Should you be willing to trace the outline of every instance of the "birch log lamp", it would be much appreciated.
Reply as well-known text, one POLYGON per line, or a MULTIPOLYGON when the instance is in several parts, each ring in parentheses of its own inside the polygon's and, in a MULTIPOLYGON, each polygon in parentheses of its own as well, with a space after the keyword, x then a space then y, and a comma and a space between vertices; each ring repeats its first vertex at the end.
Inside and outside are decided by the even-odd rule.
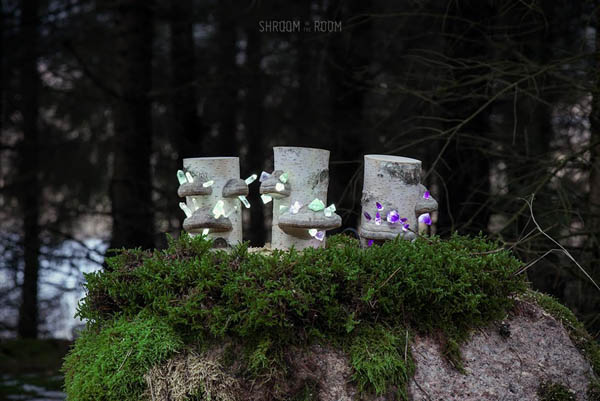
POLYGON ((421 161, 415 159, 397 156, 383 155, 364 155, 364 179, 361 203, 362 210, 359 230, 362 246, 369 246, 376 242, 394 239, 398 236, 410 240, 415 238, 419 221, 431 225, 431 218, 429 213, 437 210, 437 201, 431 197, 427 188, 420 183, 421 169, 421 161))
POLYGON ((335 213, 335 205, 326 206, 329 177, 329 151, 321 149, 298 147, 274 147, 274 172, 270 175, 264 172, 261 176, 261 184, 260 191, 264 203, 273 202, 272 237, 272 249, 288 249, 292 247, 299 250, 309 247, 319 248, 325 246, 325 231, 341 226, 341 218, 335 213))
POLYGON ((215 239, 222 238, 230 246, 242 242, 242 228, 241 201, 249 208, 245 197, 248 193, 248 183, 253 181, 257 176, 250 177, 245 181, 239 178, 240 174, 239 157, 202 157, 200 158, 188 158, 183 160, 183 170, 179 170, 177 174, 180 184, 178 195, 185 198, 187 202, 181 202, 180 207, 186 213, 186 218, 183 223, 183 228, 192 236, 202 234, 215 239))

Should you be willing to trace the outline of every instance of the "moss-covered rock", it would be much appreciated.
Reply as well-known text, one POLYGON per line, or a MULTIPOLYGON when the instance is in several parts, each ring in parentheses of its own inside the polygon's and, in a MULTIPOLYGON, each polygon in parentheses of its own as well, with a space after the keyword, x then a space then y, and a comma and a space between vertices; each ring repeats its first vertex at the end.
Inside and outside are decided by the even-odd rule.
POLYGON ((177 381, 161 381, 177 359, 191 363, 188 355, 206 366, 189 372, 195 379, 179 390, 180 399, 227 399, 260 390, 261 399, 310 399, 317 394, 323 399, 323 382, 299 362, 315 360, 313 370, 324 372, 339 365, 337 379, 351 381, 344 394, 378 395, 405 398, 414 367, 410 344, 414 336, 434 336, 442 346, 442 352, 457 368, 461 366, 460 347, 473 329, 485 327, 514 309, 516 296, 525 292, 528 287, 522 276, 515 274, 522 265, 508 252, 481 237, 469 238, 456 235, 445 241, 435 238, 420 238, 413 242, 395 241, 363 250, 349 237, 336 236, 329 239, 327 248, 295 251, 252 252, 243 244, 230 251, 212 250, 210 240, 183 236, 163 251, 123 250, 108 261, 108 270, 87 275, 87 295, 80 304, 78 315, 89 320, 89 327, 65 362, 69 400, 105 399, 133 399, 143 393, 148 399, 155 395, 149 383, 156 383, 157 394, 177 381), (218 381, 227 377, 235 381, 238 390, 228 395, 216 390, 218 381), (125 347, 108 340, 115 337, 127 344, 137 341, 151 327, 157 327, 142 345, 125 347), (134 365, 122 360, 131 348, 136 356, 134 365), (102 362, 94 362, 92 355, 102 355, 102 362), (216 382, 206 381, 208 377, 222 377, 216 382), (219 369, 211 371, 209 365, 219 369))

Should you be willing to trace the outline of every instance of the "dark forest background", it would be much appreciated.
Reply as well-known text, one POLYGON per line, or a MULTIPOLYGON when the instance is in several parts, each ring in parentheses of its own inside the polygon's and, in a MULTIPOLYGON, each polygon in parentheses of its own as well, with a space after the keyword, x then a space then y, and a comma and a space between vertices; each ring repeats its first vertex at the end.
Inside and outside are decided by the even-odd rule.
MULTIPOLYGON (((596 337, 600 331, 600 292, 582 270, 600 282, 600 64, 599 5, 597 1, 557 0, 312 0, 300 1, 164 0, 0 0, 0 332, 27 338, 52 335, 52 322, 65 294, 81 290, 81 265, 101 266, 105 247, 162 247, 167 232, 178 236, 184 215, 178 207, 176 171, 184 157, 240 156, 243 176, 272 170, 272 145, 320 147, 331 150, 329 201, 336 203, 344 228, 356 226, 362 182, 362 155, 373 152, 414 157, 423 161, 423 180, 441 204, 432 231, 442 236, 482 232, 511 248, 528 263, 546 255, 526 271, 535 288, 557 296, 575 311, 596 337), (336 22, 343 24, 340 32, 261 32, 259 21, 336 22), (535 222, 578 261, 579 267, 562 252, 548 252, 559 247, 536 228, 526 201, 533 193, 535 222)), ((244 218, 245 239, 258 246, 268 241, 269 205, 263 207, 253 184, 249 198, 253 205, 244 218)))

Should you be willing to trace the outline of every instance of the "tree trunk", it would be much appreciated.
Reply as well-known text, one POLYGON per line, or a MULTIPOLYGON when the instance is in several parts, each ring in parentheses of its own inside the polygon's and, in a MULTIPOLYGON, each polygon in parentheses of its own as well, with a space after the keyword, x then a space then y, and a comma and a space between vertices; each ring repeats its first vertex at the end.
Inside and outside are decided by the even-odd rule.
POLYGON ((116 63, 117 72, 120 85, 120 98, 114 110, 115 124, 113 174, 111 182, 111 197, 113 222, 111 248, 136 247, 151 248, 154 243, 154 230, 150 157, 152 148, 151 109, 150 99, 153 26, 152 2, 139 3, 133 0, 121 0, 116 10, 117 48, 118 53, 116 63))
POLYGON ((596 47, 595 64, 595 84, 592 93, 592 108, 590 116, 591 127, 590 146, 591 153, 590 160, 591 166, 589 180, 589 217, 587 222, 588 230, 593 230, 594 234, 590 242, 590 246, 593 251, 594 267, 597 267, 600 260, 600 160, 600 8, 596 8, 596 34, 595 43, 596 47))
POLYGON ((179 167, 183 158, 202 156, 202 142, 204 135, 204 131, 197 113, 197 107, 195 59, 195 49, 193 33, 193 17, 194 13, 192 0, 179 0, 171 2, 171 34, 170 39, 171 49, 172 75, 171 79, 174 90, 171 100, 173 120, 172 124, 174 144, 178 152, 179 167))
MULTIPOLYGON (((265 169, 265 163, 266 147, 262 122, 264 115, 263 109, 264 89, 262 73, 260 65, 262 60, 261 39, 257 26, 257 20, 254 13, 249 19, 246 29, 247 44, 246 51, 246 75, 247 89, 245 101, 245 112, 244 119, 246 144, 248 144, 248 152, 243 170, 245 173, 244 178, 253 173, 260 175, 261 171, 265 169)), ((257 190, 251 190, 249 197, 251 203, 250 214, 250 225, 246 225, 245 239, 250 241, 252 246, 264 246, 266 234, 263 204, 257 190)))
POLYGON ((342 33, 332 33, 331 44, 328 50, 328 72, 331 88, 331 131, 329 136, 334 141, 326 145, 332 150, 332 161, 356 162, 356 164, 345 164, 331 173, 337 178, 332 181, 332 200, 340 202, 337 206, 345 226, 356 227, 358 213, 353 212, 358 207, 354 203, 354 199, 360 199, 360 181, 354 186, 353 177, 360 177, 361 163, 368 142, 364 139, 369 137, 368 128, 364 120, 364 106, 366 90, 365 82, 369 81, 369 68, 371 56, 372 23, 368 15, 371 11, 371 1, 352 0, 347 2, 341 1, 333 1, 328 10, 328 18, 332 20, 352 20, 352 27, 342 33), (358 19, 362 15, 363 20, 358 19))
POLYGON ((23 226, 24 232, 24 271, 22 289, 22 300, 19 311, 18 330, 19 337, 26 338, 36 338, 38 334, 38 297, 39 251, 40 244, 39 233, 39 199, 41 192, 38 178, 39 168, 38 154, 39 148, 39 130, 38 126, 39 108, 39 78, 37 68, 38 22, 38 0, 23 0, 22 5, 21 31, 22 35, 22 55, 20 83, 22 96, 21 111, 23 118, 23 131, 24 137, 21 144, 20 165, 20 179, 23 185, 20 191, 20 201, 23 213, 24 222, 23 226))
POLYGON ((231 0, 220 0, 217 5, 217 37, 218 55, 217 62, 219 87, 213 98, 219 106, 217 113, 218 134, 213 144, 208 150, 219 156, 237 156, 238 150, 236 137, 237 125, 237 115, 236 110, 238 85, 236 59, 237 51, 237 33, 236 18, 232 15, 236 8, 231 0))

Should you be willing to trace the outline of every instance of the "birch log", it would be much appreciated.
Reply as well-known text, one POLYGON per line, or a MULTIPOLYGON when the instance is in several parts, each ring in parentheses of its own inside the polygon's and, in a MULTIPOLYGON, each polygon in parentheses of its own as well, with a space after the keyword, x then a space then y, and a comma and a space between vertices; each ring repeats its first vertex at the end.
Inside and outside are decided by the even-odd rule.
POLYGON ((241 203, 236 194, 247 194, 247 188, 241 188, 243 182, 240 178, 240 172, 239 157, 204 157, 202 158, 187 158, 183 160, 184 171, 191 174, 194 180, 192 184, 183 184, 178 192, 186 197, 186 203, 189 209, 193 211, 193 215, 184 221, 184 228, 192 236, 200 234, 208 228, 208 236, 214 239, 223 238, 229 247, 242 241, 242 222, 241 203), (224 216, 215 217, 213 210, 218 201, 223 201, 224 216), (213 181, 212 185, 206 187, 201 184, 213 181), (191 197, 190 192, 195 194, 191 197))
POLYGON ((399 235, 407 239, 413 239, 418 229, 418 215, 437 210, 437 203, 431 196, 427 199, 423 196, 427 190, 420 182, 421 170, 421 161, 412 158, 384 155, 364 155, 364 179, 361 203, 362 211, 359 232, 363 246, 367 245, 369 240, 382 241, 393 239, 399 235), (404 231, 402 221, 392 224, 386 220, 387 214, 393 210, 397 211, 400 218, 406 218, 409 229, 404 231), (375 218, 378 210, 381 217, 381 221, 375 218), (377 207, 378 202, 384 209, 379 211, 377 207))
POLYGON ((325 216, 324 211, 313 211, 307 207, 314 199, 320 199, 327 207, 327 196, 329 176, 329 151, 321 149, 297 147, 274 147, 274 171, 271 178, 261 184, 261 193, 273 197, 272 242, 272 247, 276 249, 288 249, 292 246, 299 250, 309 247, 319 248, 324 247, 326 241, 324 237, 320 240, 309 233, 312 228, 322 232, 341 226, 341 218, 333 212, 330 216, 325 216), (279 185, 279 191, 273 188, 281 175, 287 173, 287 179, 284 185, 279 185), (300 206, 297 210, 293 209, 295 204, 300 206))

